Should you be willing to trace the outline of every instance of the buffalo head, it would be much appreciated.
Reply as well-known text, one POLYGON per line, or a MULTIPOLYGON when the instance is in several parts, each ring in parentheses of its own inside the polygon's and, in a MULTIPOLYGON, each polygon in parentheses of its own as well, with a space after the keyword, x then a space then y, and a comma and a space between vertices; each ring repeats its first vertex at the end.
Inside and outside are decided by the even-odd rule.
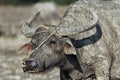
MULTIPOLYGON (((84 32, 89 30, 95 27, 98 23, 98 17, 95 13, 88 10, 85 11, 89 13, 90 13, 92 17, 88 23, 86 25, 80 26, 79 22, 79 12, 80 12, 79 8, 75 7, 76 6, 71 6, 67 11, 65 14, 65 15, 61 21, 61 23, 57 26, 50 25, 48 26, 44 26, 45 32, 43 34, 47 33, 47 38, 46 36, 43 40, 39 40, 38 43, 40 42, 39 46, 37 43, 37 47, 32 51, 30 56, 29 57, 29 58, 23 60, 23 68, 24 72, 43 72, 56 66, 59 66, 65 63, 65 54, 76 54, 76 51, 72 43, 70 37, 69 39, 68 35, 72 35, 84 32)), ((34 37, 32 36, 40 32, 40 33, 43 32, 38 30, 42 27, 31 28, 30 25, 29 25, 35 17, 34 15, 34 18, 31 19, 27 22, 25 24, 22 29, 23 34, 28 37, 34 37), (28 23, 29 21, 29 24, 28 23)), ((33 44, 35 40, 33 40, 32 42, 33 44)), ((39 13, 35 14, 37 16, 38 14, 39 13)), ((44 30, 42 31, 44 32, 44 30)))

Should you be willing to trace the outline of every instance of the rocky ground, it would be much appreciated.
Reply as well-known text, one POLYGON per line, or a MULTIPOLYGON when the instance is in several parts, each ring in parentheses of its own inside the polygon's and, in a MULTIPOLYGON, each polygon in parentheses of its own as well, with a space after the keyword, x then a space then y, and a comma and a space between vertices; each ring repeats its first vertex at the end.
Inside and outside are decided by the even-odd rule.
POLYGON ((22 59, 26 56, 24 55, 19 55, 18 56, 17 51, 20 47, 21 46, 25 43, 29 41, 29 39, 25 38, 21 33, 21 26, 25 20, 26 20, 30 17, 31 13, 32 6, 0 6, 0 80, 59 80, 59 71, 60 70, 56 69, 51 72, 47 72, 46 74, 32 74, 24 73, 22 70, 21 63, 20 63, 22 59))

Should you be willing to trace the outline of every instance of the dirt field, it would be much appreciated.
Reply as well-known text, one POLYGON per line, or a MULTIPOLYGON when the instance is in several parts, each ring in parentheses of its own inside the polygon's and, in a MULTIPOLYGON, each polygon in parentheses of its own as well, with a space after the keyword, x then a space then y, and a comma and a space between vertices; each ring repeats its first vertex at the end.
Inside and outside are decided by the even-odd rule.
MULTIPOLYGON (((18 56, 17 51, 24 43, 29 42, 29 39, 25 38, 21 33, 21 26, 25 20, 26 20, 30 17, 31 13, 32 6, 0 6, 0 80, 59 80, 59 71, 60 70, 56 69, 51 72, 47 72, 49 73, 44 75, 42 74, 34 74, 36 75, 25 73, 23 72, 22 69, 20 62, 25 56, 26 55, 19 55, 18 56)), ((60 9, 63 13, 65 9, 64 8, 63 12, 61 7, 60 9)))

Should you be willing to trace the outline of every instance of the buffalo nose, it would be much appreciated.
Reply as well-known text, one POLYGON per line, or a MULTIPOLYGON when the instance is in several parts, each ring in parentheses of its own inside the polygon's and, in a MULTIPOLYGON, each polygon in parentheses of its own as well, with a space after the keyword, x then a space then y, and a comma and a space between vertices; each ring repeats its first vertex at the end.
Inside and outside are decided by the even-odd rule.
POLYGON ((23 65, 29 68, 35 68, 37 65, 37 61, 33 59, 27 59, 23 60, 23 65))

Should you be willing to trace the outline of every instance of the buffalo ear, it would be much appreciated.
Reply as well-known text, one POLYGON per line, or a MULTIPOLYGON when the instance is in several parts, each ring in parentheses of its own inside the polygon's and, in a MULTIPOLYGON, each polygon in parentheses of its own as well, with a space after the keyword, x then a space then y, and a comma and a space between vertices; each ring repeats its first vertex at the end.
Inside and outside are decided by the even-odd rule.
POLYGON ((24 44, 18 51, 18 54, 27 54, 31 52, 32 52, 33 48, 34 50, 34 45, 29 43, 28 44, 24 44))
POLYGON ((77 55, 76 50, 73 45, 70 39, 71 38, 64 38, 63 41, 64 41, 63 44, 65 54, 72 54, 76 55, 76 53, 77 55))

